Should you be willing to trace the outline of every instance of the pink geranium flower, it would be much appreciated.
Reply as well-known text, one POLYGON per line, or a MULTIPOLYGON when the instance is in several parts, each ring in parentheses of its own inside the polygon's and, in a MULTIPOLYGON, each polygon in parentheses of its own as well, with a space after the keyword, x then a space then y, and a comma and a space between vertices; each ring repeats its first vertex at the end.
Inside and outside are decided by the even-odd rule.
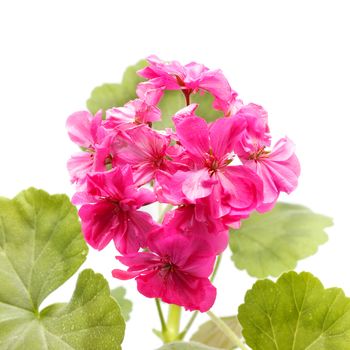
POLYGON ((110 128, 117 128, 126 124, 130 125, 131 128, 134 125, 151 123, 157 121, 161 119, 161 114, 160 110, 156 106, 148 104, 143 100, 140 99, 136 99, 129 102, 123 107, 117 107, 110 109, 106 111, 106 120, 103 126, 110 128))
POLYGON ((158 298, 167 303, 183 306, 188 310, 197 310, 204 312, 211 308, 216 298, 216 289, 210 282, 208 278, 212 271, 215 260, 215 255, 209 250, 207 245, 198 240, 194 240, 181 235, 169 235, 162 231, 151 234, 148 243, 149 251, 126 255, 117 257, 120 262, 128 267, 127 271, 116 269, 112 272, 113 276, 120 279, 129 279, 136 278, 138 291, 147 297, 152 298, 158 298))
POLYGON ((85 183, 87 174, 93 171, 104 171, 110 154, 106 136, 101 126, 102 120, 102 112, 99 112, 94 116, 87 111, 80 111, 71 115, 67 120, 66 126, 71 140, 84 150, 84 152, 80 152, 72 156, 67 165, 71 177, 71 181, 77 184, 78 188, 82 189, 85 183))
POLYGON ((79 211, 79 215, 82 221, 82 227, 85 239, 94 249, 102 250, 112 239, 120 253, 124 254, 137 252, 139 248, 144 246, 148 233, 158 226, 149 214, 138 210, 141 206, 146 205, 155 201, 155 196, 151 191, 144 189, 139 189, 134 185, 132 173, 130 166, 117 167, 110 171, 87 175, 87 188, 85 192, 78 192, 73 198, 73 204, 83 204, 79 211))
POLYGON ((211 217, 210 213, 207 209, 207 205, 201 199, 194 202, 188 200, 182 191, 182 184, 186 177, 186 172, 179 171, 173 175, 161 171, 156 174, 155 191, 159 202, 170 203, 179 207, 177 209, 167 212, 164 217, 162 224, 166 232, 174 234, 181 234, 185 236, 190 237, 207 242, 215 253, 219 254, 224 251, 228 243, 228 229, 226 225, 222 223, 221 219, 211 217))
POLYGON ((297 186, 300 173, 300 164, 294 152, 295 146, 290 139, 286 138, 281 139, 270 152, 269 148, 271 141, 270 130, 269 130, 267 113, 261 106, 253 104, 249 104, 240 108, 234 116, 242 118, 246 121, 246 128, 237 139, 234 146, 234 150, 244 165, 256 172, 263 181, 263 200, 261 204, 257 209, 260 211, 266 211, 271 209, 277 200, 280 192, 291 193, 297 186))
POLYGON ((235 166, 229 166, 234 157, 233 148, 236 140, 245 129, 246 125, 245 120, 237 116, 218 119, 209 125, 202 119, 194 115, 189 116, 187 107, 185 117, 181 118, 181 113, 177 114, 174 118, 178 140, 187 152, 193 163, 192 169, 186 172, 182 187, 182 191, 189 201, 205 198, 214 218, 218 218, 227 215, 235 216, 239 215, 246 216, 260 204, 262 192, 262 184, 259 177, 247 167, 239 165, 235 166))
POLYGON ((270 146, 271 142, 271 138, 268 123, 268 115, 266 111, 261 106, 254 104, 249 104, 240 107, 234 116, 244 119, 246 122, 246 126, 244 130, 236 141, 234 147, 235 153, 239 156, 243 155, 252 151, 256 149, 257 147, 270 146))
POLYGON ((164 135, 144 125, 141 125, 137 127, 127 130, 114 140, 112 154, 118 158, 118 161, 132 166, 135 183, 138 185, 142 185, 147 183, 153 179, 158 170, 164 170, 173 174, 178 168, 185 166, 172 160, 173 149, 174 147, 170 145, 171 140, 169 135, 164 135))
POLYGON ((292 141, 287 138, 281 138, 276 144, 271 151, 267 150, 264 146, 256 148, 254 151, 241 157, 242 162, 248 167, 255 171, 259 175, 263 182, 264 186, 264 197, 262 205, 259 206, 258 210, 263 211, 270 210, 277 200, 280 192, 292 193, 297 186, 300 173, 300 164, 294 152, 295 147, 292 141))
POLYGON ((147 60, 149 64, 148 66, 138 72, 143 77, 149 79, 149 82, 141 83, 139 89, 144 94, 147 88, 142 88, 143 85, 152 89, 157 88, 161 90, 182 90, 189 105, 189 103, 191 94, 200 91, 207 91, 215 97, 214 107, 226 104, 235 94, 232 90, 227 80, 224 76, 221 70, 210 70, 206 67, 204 65, 192 62, 183 66, 177 61, 166 62, 161 60, 155 56, 150 56, 147 60))

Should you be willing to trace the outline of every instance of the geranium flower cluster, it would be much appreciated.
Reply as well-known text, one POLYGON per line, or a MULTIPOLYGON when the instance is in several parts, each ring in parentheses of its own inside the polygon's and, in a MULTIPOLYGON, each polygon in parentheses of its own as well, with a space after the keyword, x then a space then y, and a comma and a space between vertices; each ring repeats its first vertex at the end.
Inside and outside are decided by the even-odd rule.
POLYGON ((73 203, 81 206, 79 212, 86 241, 95 249, 102 250, 112 239, 120 255, 116 258, 126 266, 127 270, 114 269, 112 275, 120 279, 136 279, 139 292, 150 298, 160 298, 165 302, 183 306, 189 310, 208 311, 215 301, 216 290, 209 279, 217 255, 223 252, 228 245, 228 228, 239 228, 241 220, 246 218, 255 210, 262 212, 272 209, 281 191, 289 193, 296 188, 300 169, 299 163, 294 153, 294 146, 290 139, 282 138, 272 147, 266 111, 259 105, 242 103, 220 70, 211 70, 201 64, 191 63, 184 66, 177 62, 164 62, 152 55, 148 60, 148 66, 137 73, 148 80, 139 84, 137 88, 138 98, 121 107, 116 107, 106 111, 106 118, 102 119, 102 112, 93 115, 85 111, 75 113, 68 118, 67 125, 69 136, 83 150, 69 159, 68 166, 72 181, 77 185, 77 192, 73 198, 73 203), (184 95, 184 107, 171 118, 175 127, 160 131, 151 127, 162 118, 158 104, 166 90, 179 90, 184 95), (214 96, 213 108, 222 112, 222 117, 210 123, 196 113, 197 105, 191 103, 191 95, 205 92, 214 96), (174 208, 167 212, 161 222, 157 222, 143 208, 156 201, 170 205, 174 208))

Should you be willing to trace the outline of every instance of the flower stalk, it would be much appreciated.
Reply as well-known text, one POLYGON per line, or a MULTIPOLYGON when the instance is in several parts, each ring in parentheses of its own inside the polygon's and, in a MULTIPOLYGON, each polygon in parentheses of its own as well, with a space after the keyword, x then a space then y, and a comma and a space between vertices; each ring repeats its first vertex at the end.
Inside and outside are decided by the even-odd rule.
POLYGON ((181 311, 181 307, 177 305, 171 304, 169 307, 168 319, 167 322, 165 332, 162 332, 164 342, 167 343, 174 342, 172 341, 180 340, 180 329, 181 311))

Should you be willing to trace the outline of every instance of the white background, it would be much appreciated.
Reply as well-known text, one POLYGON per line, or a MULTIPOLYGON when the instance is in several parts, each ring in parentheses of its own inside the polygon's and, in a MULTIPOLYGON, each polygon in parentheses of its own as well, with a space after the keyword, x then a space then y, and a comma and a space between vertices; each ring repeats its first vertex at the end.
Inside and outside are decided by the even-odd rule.
MULTIPOLYGON (((0 165, 0 194, 9 197, 30 186, 42 188, 51 193, 73 193, 66 170, 66 161, 76 149, 67 138, 65 131, 65 118, 74 111, 83 109, 92 88, 104 82, 119 82, 125 67, 150 54, 154 53, 167 60, 176 59, 184 63, 194 60, 210 67, 223 69, 234 88, 245 101, 262 104, 269 112, 272 133, 278 137, 287 134, 297 145, 297 153, 302 163, 302 174, 298 190, 285 200, 305 204, 315 211, 335 217, 335 227, 329 230, 330 241, 320 248, 317 255, 299 263, 297 271, 307 270, 319 277, 327 287, 340 286, 350 297, 350 289, 349 170, 350 142, 349 136, 350 56, 350 13, 347 1, 283 1, 279 0, 235 1, 150 1, 76 1, 0 0, 0 165)), ((153 301, 138 295, 134 281, 120 283, 112 279, 110 272, 115 265, 113 248, 101 253, 91 252, 83 267, 92 267, 103 274, 114 286, 122 284, 127 287, 129 297, 134 301, 134 310, 127 328, 124 350, 152 350, 160 344, 151 331, 151 327, 159 327, 153 301)), ((217 279, 218 297, 214 309, 220 316, 233 314, 254 280, 232 266, 228 253, 217 279)), ((49 297, 49 302, 69 300, 75 281, 71 279, 68 284, 49 297)))

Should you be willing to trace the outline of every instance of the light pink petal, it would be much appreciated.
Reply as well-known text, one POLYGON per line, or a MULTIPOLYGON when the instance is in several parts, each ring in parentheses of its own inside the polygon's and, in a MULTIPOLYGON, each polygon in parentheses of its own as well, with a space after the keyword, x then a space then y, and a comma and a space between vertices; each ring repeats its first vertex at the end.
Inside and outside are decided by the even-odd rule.
POLYGON ((207 197, 212 192, 212 188, 216 181, 210 177, 208 170, 206 168, 195 171, 186 172, 187 176, 182 186, 182 192, 184 193, 188 200, 192 202, 197 199, 207 197))
POLYGON ((131 123, 135 121, 135 111, 134 109, 127 106, 123 106, 125 107, 115 107, 106 111, 106 122, 109 123, 113 122, 116 127, 118 124, 131 123))
POLYGON ((198 104, 193 103, 185 107, 180 110, 173 116, 173 120, 176 126, 180 123, 185 119, 191 117, 196 117, 195 112, 195 111, 198 107, 198 104))
POLYGON ((136 92, 138 97, 143 100, 149 105, 156 106, 159 102, 163 96, 163 87, 157 87, 158 84, 155 84, 150 81, 146 81, 148 82, 143 82, 139 84, 138 84, 136 92))
POLYGON ((87 148, 91 146, 94 142, 91 133, 91 125, 93 118, 90 112, 86 111, 80 111, 74 113, 68 117, 66 124, 66 128, 67 128, 70 139, 79 146, 87 148))
POLYGON ((300 165, 295 155, 295 147, 294 143, 288 138, 286 137, 281 139, 276 143, 268 157, 271 160, 279 162, 290 162, 290 164, 293 168, 294 172, 299 175, 300 173, 300 165))
POLYGON ((267 167, 273 180, 273 181, 278 189, 289 194, 297 187, 298 183, 298 173, 296 174, 293 168, 289 166, 288 161, 284 162, 276 162, 271 160, 264 161, 265 167, 267 167))
POLYGON ((274 204, 277 200, 280 192, 278 188, 277 188, 273 178, 265 162, 260 162, 250 161, 244 164, 248 166, 251 164, 255 164, 257 174, 259 175, 263 182, 264 192, 263 207, 261 207, 261 209, 266 208, 267 203, 268 204, 274 204))
POLYGON ((71 178, 72 183, 82 184, 85 180, 87 174, 92 170, 94 162, 94 154, 86 152, 81 152, 79 153, 74 155, 68 160, 67 165, 68 170, 71 178))
POLYGON ((230 99, 232 90, 227 80, 222 73, 221 70, 216 70, 214 71, 208 71, 204 74, 200 81, 198 85, 199 88, 205 90, 209 92, 218 99, 226 101, 230 99))

